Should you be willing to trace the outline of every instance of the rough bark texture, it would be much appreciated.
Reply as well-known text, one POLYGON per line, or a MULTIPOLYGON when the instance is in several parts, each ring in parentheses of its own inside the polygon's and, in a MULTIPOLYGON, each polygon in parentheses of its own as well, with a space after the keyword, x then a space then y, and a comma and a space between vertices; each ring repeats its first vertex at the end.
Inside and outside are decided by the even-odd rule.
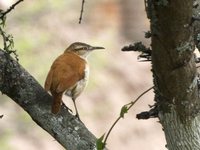
POLYGON ((200 51, 200 0, 194 0, 193 7, 193 21, 194 21, 192 25, 193 25, 194 29, 194 38, 195 44, 198 50, 200 51), (194 19, 197 18, 197 20, 194 19))
POLYGON ((32 76, 7 54, 4 51, 0 50, 0 91, 8 96, 23 108, 32 118, 36 123, 50 134, 62 145, 68 150, 92 150, 96 149, 95 147, 96 139, 92 133, 90 133, 83 123, 79 121, 67 111, 66 107, 63 105, 60 114, 55 115, 50 112, 51 108, 52 98, 39 84, 32 76))
POLYGON ((193 53, 194 49, 193 29, 191 25, 193 4, 193 0, 147 0, 147 13, 151 22, 152 42, 152 64, 155 88, 155 100, 157 104, 159 112, 159 118, 164 130, 167 142, 167 148, 170 150, 195 150, 200 149, 200 130, 199 126, 200 122, 199 118, 200 102, 198 95, 198 76, 195 63, 195 58, 193 53))
POLYGON ((183 123, 180 119, 179 115, 177 115, 176 108, 174 107, 172 107, 170 111, 170 113, 160 113, 159 118, 163 126, 167 143, 166 147, 170 150, 199 150, 200 148, 200 117, 198 116, 196 117, 187 124, 183 124, 183 123))
POLYGON ((197 81, 197 75, 195 61, 193 52, 194 48, 193 36, 191 28, 189 25, 191 23, 192 13, 192 0, 177 0, 175 1, 170 1, 166 6, 158 5, 154 1, 154 18, 152 19, 154 23, 151 27, 154 35, 152 38, 152 46, 153 50, 152 55, 153 71, 157 88, 159 89, 158 94, 160 94, 160 99, 171 104, 175 104, 178 112, 183 117, 187 116, 189 117, 194 114, 195 116, 195 111, 200 111, 196 108, 199 104, 198 99, 197 84, 193 83, 193 82, 197 81))

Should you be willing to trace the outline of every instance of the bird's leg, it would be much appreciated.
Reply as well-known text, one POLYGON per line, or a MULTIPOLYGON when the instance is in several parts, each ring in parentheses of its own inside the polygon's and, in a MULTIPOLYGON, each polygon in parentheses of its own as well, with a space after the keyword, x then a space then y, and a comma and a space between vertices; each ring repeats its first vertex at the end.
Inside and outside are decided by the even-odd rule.
POLYGON ((76 113, 75 117, 76 116, 80 121, 80 119, 77 107, 76 108, 75 98, 72 98, 72 102, 73 101, 76 113))

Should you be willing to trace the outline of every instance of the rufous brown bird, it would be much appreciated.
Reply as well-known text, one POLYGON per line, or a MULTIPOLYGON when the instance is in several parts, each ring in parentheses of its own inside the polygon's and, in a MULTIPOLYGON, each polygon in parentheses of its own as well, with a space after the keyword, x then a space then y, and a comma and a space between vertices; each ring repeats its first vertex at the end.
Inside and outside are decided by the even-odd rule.
POLYGON ((91 46, 87 44, 79 42, 76 42, 72 44, 64 51, 65 52, 61 55, 54 61, 48 74, 45 82, 45 86, 44 86, 46 91, 50 91, 53 97, 52 112, 52 113, 57 114, 60 110, 60 109, 62 102, 62 97, 64 93, 68 96, 72 98, 74 105, 76 113, 76 115, 79 119, 79 114, 76 105, 75 101, 76 99, 81 93, 84 89, 86 85, 88 79, 89 71, 89 67, 87 63, 87 57, 90 52, 94 50, 103 49, 105 49, 103 47, 99 47, 91 46))

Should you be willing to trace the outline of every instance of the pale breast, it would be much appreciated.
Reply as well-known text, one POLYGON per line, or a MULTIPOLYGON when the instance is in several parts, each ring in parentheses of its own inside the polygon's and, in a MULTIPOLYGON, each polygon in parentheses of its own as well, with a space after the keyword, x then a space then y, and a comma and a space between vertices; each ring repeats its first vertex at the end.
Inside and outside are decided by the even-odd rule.
POLYGON ((65 92, 65 95, 72 97, 75 99, 80 95, 86 86, 88 81, 89 73, 89 66, 86 64, 84 72, 84 78, 79 81, 72 87, 65 92))

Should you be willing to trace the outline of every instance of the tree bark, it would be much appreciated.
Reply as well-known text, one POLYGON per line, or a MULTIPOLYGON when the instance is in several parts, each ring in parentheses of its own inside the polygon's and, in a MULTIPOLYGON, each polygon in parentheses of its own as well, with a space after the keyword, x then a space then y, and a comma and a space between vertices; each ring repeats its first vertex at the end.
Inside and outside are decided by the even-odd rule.
POLYGON ((164 130, 167 143, 166 147, 170 150, 199 150, 200 148, 200 116, 195 117, 195 118, 190 121, 186 123, 184 123, 180 120, 180 116, 177 113, 177 111, 175 107, 173 107, 172 109, 171 107, 170 113, 161 113, 159 114, 159 118, 163 127, 164 130))
POLYGON ((55 115, 50 112, 51 108, 52 98, 27 71, 23 68, 13 59, 8 54, 1 50, 0 51, 0 91, 8 96, 23 108, 32 118, 36 123, 50 134, 64 147, 69 150, 92 150, 96 149, 96 139, 94 135, 88 130, 84 124, 71 114, 68 112, 67 107, 63 105, 60 114, 55 115))
POLYGON ((170 150, 200 150, 200 118, 199 114, 200 106, 200 102, 198 92, 198 75, 195 63, 195 58, 193 53, 194 47, 193 28, 191 24, 192 18, 193 0, 149 0, 146 1, 147 13, 151 23, 152 43, 152 67, 155 89, 155 100, 159 113, 158 115, 164 131, 167 142, 167 148, 170 150))

